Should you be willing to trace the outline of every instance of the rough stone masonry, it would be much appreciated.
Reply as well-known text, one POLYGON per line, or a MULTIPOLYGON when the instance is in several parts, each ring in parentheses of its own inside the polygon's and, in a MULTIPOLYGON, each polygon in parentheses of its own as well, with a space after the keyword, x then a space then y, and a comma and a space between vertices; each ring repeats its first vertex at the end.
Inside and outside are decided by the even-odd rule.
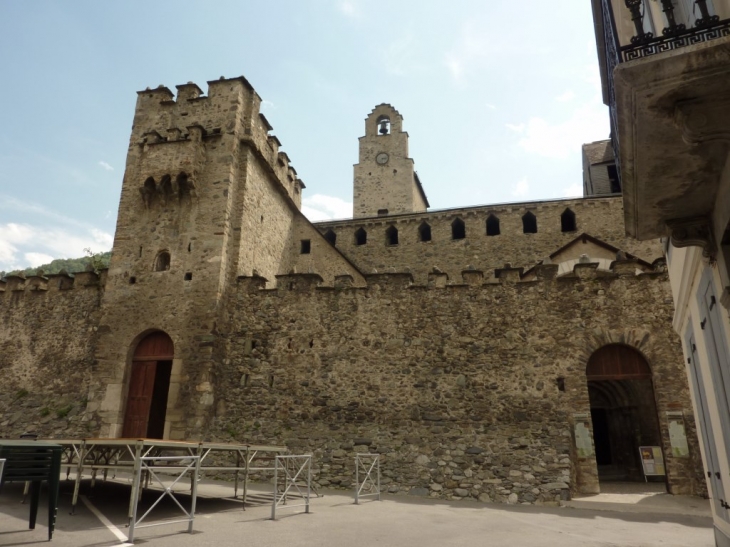
MULTIPOLYGON (((660 442, 665 455, 670 493, 706 493, 680 344, 671 327, 671 297, 659 242, 639 243, 624 237, 620 196, 478 207, 433 212, 416 211, 313 226, 300 212, 302 183, 259 110, 260 98, 244 77, 210 81, 207 95, 194 84, 179 85, 177 96, 164 87, 139 92, 121 197, 112 257, 108 272, 9 278, 0 281, 0 435, 10 437, 31 430, 48 437, 120 436, 125 421, 136 348, 148 335, 164 332, 175 345, 164 418, 164 438, 286 444, 293 453, 313 452, 316 484, 349 487, 353 482, 355 452, 381 453, 384 482, 389 491, 449 499, 472 498, 510 503, 551 503, 576 493, 600 489, 586 367, 593 352, 612 343, 636 349, 650 365, 660 442), (684 427, 689 450, 677 452, 669 436, 670 419, 684 427), (536 233, 523 229, 526 216, 536 222, 536 233), (498 235, 488 231, 494 216, 501 221, 498 235), (369 231, 365 244, 355 238, 359 228, 369 231), (419 227, 429 224, 428 241, 419 227)), ((377 140, 367 150, 380 151, 377 140)))

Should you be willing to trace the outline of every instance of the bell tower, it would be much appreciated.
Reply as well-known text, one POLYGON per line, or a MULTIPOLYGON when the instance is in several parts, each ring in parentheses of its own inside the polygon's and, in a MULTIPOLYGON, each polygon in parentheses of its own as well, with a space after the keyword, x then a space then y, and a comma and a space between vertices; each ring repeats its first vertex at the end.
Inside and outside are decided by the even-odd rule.
POLYGON ((415 171, 413 159, 408 157, 408 134, 402 130, 403 118, 395 108, 388 104, 382 104, 375 107, 366 119, 366 129, 365 136, 359 138, 359 161, 354 167, 354 197, 353 214, 354 218, 381 216, 425 211, 429 206, 425 193, 415 171))

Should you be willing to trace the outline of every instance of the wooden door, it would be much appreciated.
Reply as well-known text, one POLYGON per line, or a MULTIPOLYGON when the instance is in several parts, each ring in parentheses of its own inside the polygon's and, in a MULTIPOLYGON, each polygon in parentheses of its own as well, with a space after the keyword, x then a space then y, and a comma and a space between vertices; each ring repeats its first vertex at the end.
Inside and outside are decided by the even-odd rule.
POLYGON ((589 381, 610 380, 621 380, 651 378, 651 370, 642 355, 631 347, 618 344, 611 344, 602 347, 594 352, 589 359, 586 370, 586 374, 589 381))
POLYGON ((130 377, 126 411, 122 433, 123 438, 163 438, 167 400, 174 349, 172 340, 165 332, 157 331, 148 335, 139 342, 135 349, 130 377), (155 414, 151 420, 151 413, 155 414))
POLYGON ((148 424, 154 389, 157 364, 157 361, 135 361, 132 365, 132 370, 122 437, 127 438, 146 438, 148 424))

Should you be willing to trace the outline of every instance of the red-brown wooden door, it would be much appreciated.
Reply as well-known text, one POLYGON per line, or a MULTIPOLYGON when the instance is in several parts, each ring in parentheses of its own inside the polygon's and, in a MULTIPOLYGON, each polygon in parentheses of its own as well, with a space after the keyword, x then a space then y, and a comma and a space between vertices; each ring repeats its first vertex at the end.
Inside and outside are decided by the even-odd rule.
POLYGON ((636 350, 631 347, 618 344, 611 344, 602 347, 594 352, 589 359, 586 370, 586 374, 589 381, 610 380, 643 379, 652 377, 651 371, 644 357, 636 350))
POLYGON ((157 361, 141 361, 133 363, 123 433, 123 438, 142 438, 146 437, 155 379, 157 361))
POLYGON ((135 349, 130 378, 126 409, 122 434, 123 438, 144 438, 152 436, 161 439, 164 428, 164 417, 169 387, 170 372, 174 350, 172 341, 168 335, 162 332, 155 332, 142 339, 135 349), (151 410, 155 410, 155 415, 151 417, 151 410))

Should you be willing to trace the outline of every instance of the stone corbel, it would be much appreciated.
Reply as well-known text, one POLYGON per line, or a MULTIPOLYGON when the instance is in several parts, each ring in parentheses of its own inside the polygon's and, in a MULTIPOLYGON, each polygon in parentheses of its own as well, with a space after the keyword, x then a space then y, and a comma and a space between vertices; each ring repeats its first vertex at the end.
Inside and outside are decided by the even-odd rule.
POLYGON ((683 140, 690 145, 697 145, 712 141, 722 141, 730 143, 730 98, 726 94, 705 97, 698 99, 677 102, 675 109, 675 122, 681 131, 683 140))
POLYGON ((667 222, 671 235, 671 243, 674 247, 679 248, 693 246, 698 246, 702 248, 703 252, 703 256, 713 262, 716 255, 716 246, 714 240, 710 219, 707 217, 693 217, 673 220, 667 222))

